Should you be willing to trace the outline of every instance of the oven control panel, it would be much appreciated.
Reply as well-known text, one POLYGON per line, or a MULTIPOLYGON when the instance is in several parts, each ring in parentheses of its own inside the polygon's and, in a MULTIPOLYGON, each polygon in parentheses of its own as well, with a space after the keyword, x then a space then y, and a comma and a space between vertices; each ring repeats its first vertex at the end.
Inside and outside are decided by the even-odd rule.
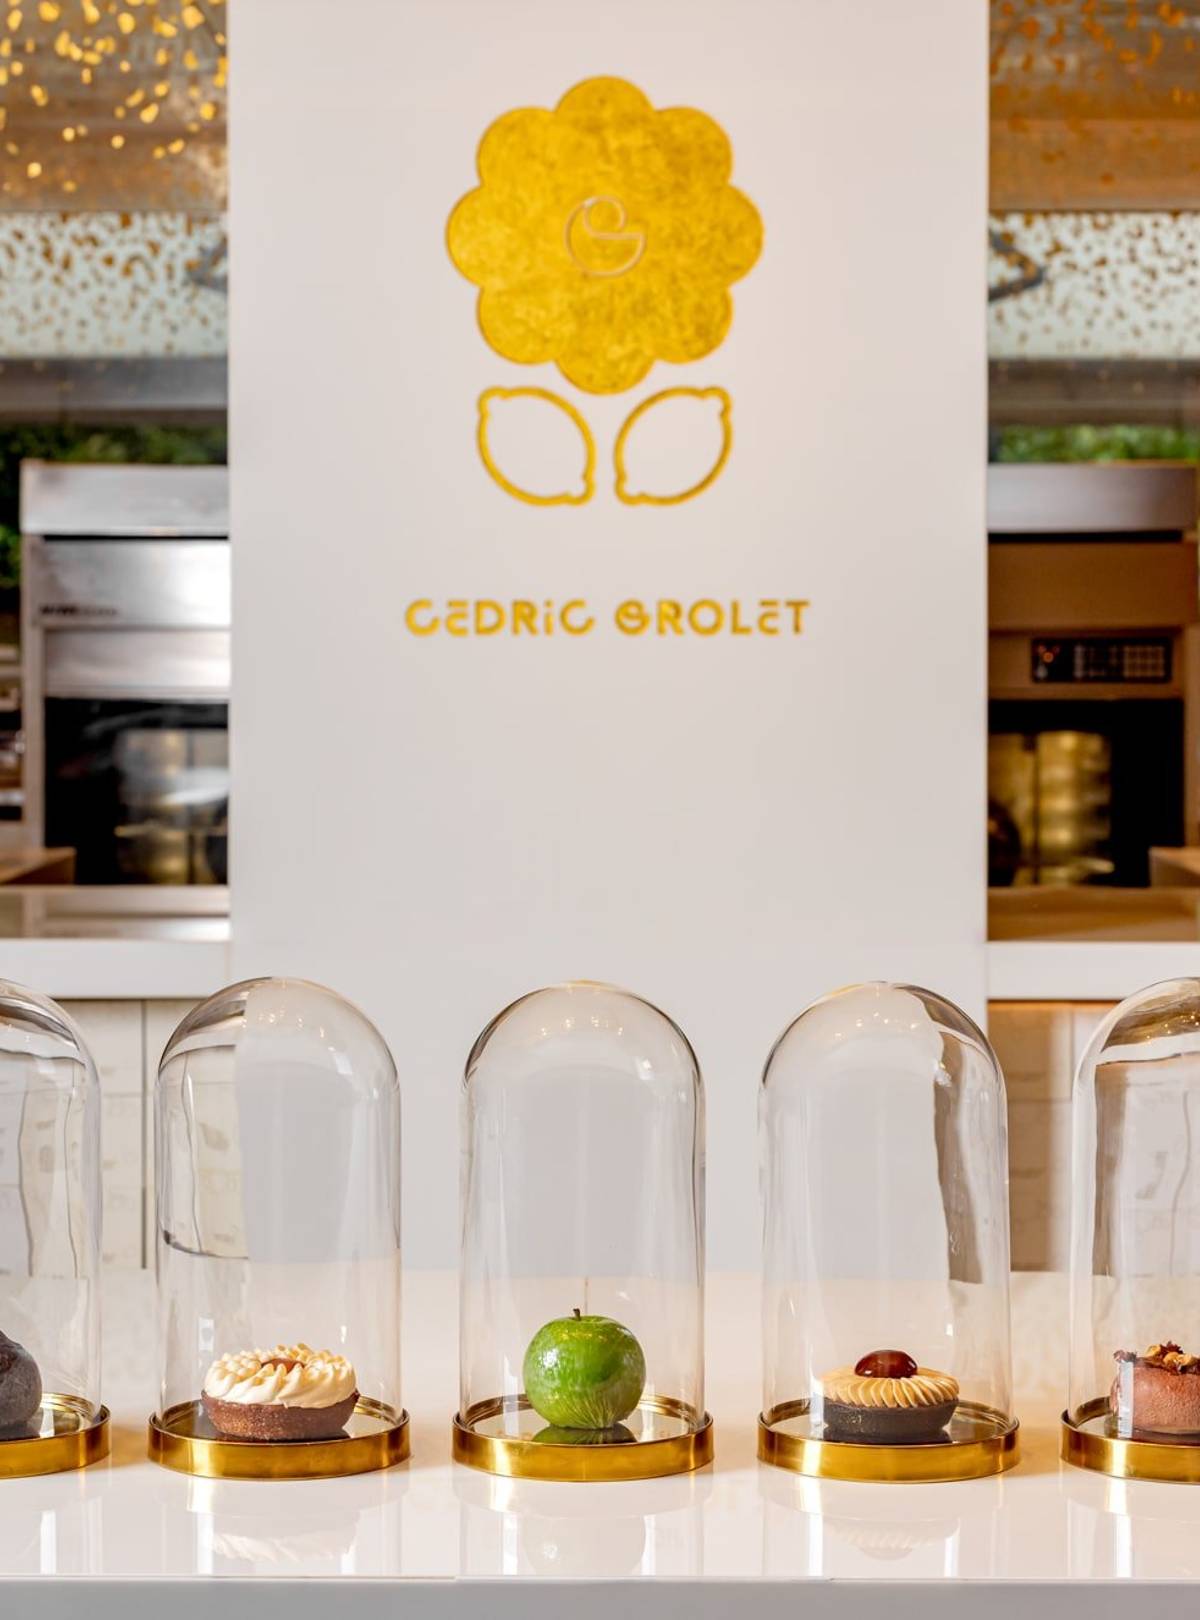
POLYGON ((1102 683, 1111 684, 1158 684, 1171 682, 1172 674, 1172 639, 1165 636, 1110 637, 1086 636, 1055 638, 1034 638, 1031 644, 1032 678, 1035 683, 1074 684, 1102 683))

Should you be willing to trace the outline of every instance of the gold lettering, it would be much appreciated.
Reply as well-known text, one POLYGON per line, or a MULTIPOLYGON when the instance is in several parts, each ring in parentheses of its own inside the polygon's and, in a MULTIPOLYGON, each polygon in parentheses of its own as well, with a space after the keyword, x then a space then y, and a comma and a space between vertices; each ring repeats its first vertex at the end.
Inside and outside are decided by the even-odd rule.
MULTIPOLYGON (((808 598, 743 600, 702 598, 689 602, 673 598, 640 599, 627 597, 612 610, 614 627, 625 636, 640 636, 650 630, 667 639, 690 633, 708 638, 726 631, 732 636, 802 634, 805 628, 805 612, 811 604, 808 598)), ((554 598, 501 600, 486 598, 451 598, 439 603, 429 598, 412 599, 404 609, 404 624, 410 634, 425 637, 443 630, 451 636, 493 636, 507 630, 514 635, 550 636, 559 632, 573 636, 588 635, 598 624, 586 598, 572 598, 560 604, 554 598)))
POLYGON ((418 622, 417 615, 431 610, 433 605, 430 599, 418 599, 409 604, 405 613, 405 623, 407 628, 412 634, 423 636, 433 634, 439 627, 439 620, 435 615, 430 622, 418 622))
POLYGON ((477 635, 492 635, 504 628, 506 616, 505 611, 501 604, 491 599, 480 599, 475 602, 474 617, 474 630, 477 635), (491 615, 490 623, 484 618, 489 611, 491 615))
POLYGON ((808 599, 800 599, 796 600, 785 600, 784 606, 792 611, 792 627, 794 635, 802 633, 803 627, 802 621, 804 610, 810 605, 808 599))
POLYGON ((586 601, 579 599, 574 599, 564 604, 560 616, 563 629, 569 634, 579 635, 588 633, 594 626, 594 619, 591 615, 586 613, 586 601), (585 615, 584 619, 578 623, 573 622, 572 615, 576 609, 584 610, 585 615))
POLYGON ((687 615, 689 627, 697 634, 706 636, 717 633, 722 627, 724 620, 724 611, 720 604, 710 599, 702 599, 690 604, 687 615), (700 622, 699 616, 703 609, 711 612, 711 621, 707 625, 700 622))

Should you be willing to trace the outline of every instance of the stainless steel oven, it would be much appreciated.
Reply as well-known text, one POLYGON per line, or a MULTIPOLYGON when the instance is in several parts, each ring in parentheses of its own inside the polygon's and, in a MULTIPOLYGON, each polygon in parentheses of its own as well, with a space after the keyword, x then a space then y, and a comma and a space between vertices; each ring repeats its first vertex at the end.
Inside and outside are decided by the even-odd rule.
POLYGON ((23 663, 26 687, 26 821, 32 842, 75 848, 77 882, 222 883, 226 880, 230 637, 230 578, 226 468, 218 467, 115 467, 27 463, 22 467, 23 589, 23 663))
POLYGON ((1197 823, 1197 618, 1196 477, 1194 468, 1147 465, 1014 465, 989 468, 989 878, 992 886, 1095 883, 1134 888, 1148 883, 1150 849, 1193 841, 1197 823))

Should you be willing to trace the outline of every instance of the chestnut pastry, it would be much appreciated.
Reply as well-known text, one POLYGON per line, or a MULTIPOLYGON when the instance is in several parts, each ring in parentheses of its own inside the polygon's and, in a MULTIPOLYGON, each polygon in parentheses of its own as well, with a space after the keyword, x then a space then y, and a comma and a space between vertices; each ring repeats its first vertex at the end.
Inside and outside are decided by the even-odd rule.
POLYGON ((959 1383, 946 1373, 919 1366, 905 1351, 876 1350, 865 1355, 854 1365, 836 1369, 820 1377, 820 1410, 828 1438, 869 1443, 910 1444, 934 1442, 945 1438, 944 1431, 959 1402, 959 1383))

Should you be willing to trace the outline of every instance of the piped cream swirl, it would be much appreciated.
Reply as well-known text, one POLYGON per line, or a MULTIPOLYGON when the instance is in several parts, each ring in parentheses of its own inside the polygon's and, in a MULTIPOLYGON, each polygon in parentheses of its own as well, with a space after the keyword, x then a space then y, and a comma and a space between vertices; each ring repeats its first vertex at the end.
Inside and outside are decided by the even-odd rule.
POLYGON ((902 1378, 873 1376, 858 1374, 851 1365, 824 1374, 818 1381, 823 1400, 868 1408, 885 1408, 894 1409, 927 1407, 958 1400, 959 1384, 950 1375, 920 1366, 914 1375, 902 1378))
POLYGON ((292 1346, 277 1345, 274 1349, 230 1352, 213 1361, 202 1386, 209 1398, 245 1405, 279 1405, 296 1408, 322 1408, 339 1404, 356 1390, 356 1372, 350 1360, 328 1351, 315 1351, 303 1343, 292 1346))

